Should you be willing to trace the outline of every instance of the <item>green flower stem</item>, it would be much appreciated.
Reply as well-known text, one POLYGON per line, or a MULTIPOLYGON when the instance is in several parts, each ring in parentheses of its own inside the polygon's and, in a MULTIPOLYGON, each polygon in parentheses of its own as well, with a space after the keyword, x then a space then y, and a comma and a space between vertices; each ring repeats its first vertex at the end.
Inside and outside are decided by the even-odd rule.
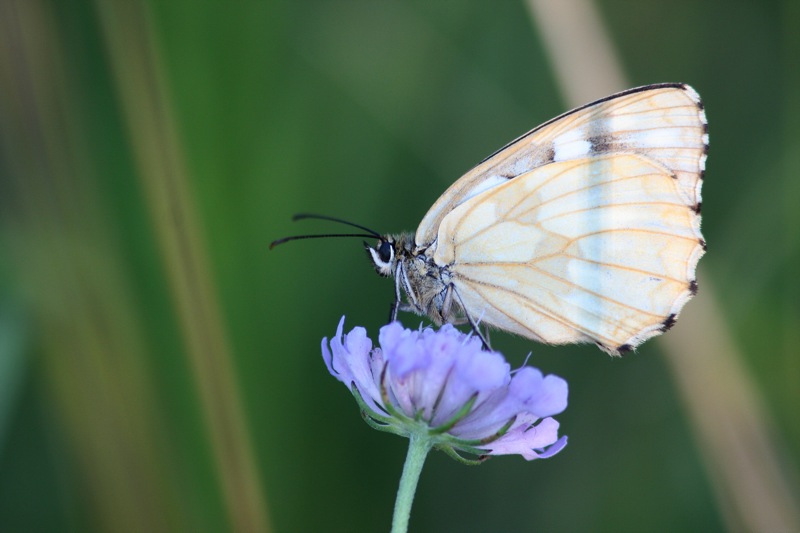
POLYGON ((398 490, 395 506, 391 533, 407 533, 411 508, 417 485, 425 459, 433 444, 432 439, 426 435, 411 434, 409 447, 398 490))

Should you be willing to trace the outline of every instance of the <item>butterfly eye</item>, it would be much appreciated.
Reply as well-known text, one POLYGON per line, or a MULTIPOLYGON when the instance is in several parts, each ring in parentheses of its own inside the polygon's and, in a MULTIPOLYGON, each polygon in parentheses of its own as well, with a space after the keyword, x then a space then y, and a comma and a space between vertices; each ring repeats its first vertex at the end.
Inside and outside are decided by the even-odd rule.
POLYGON ((392 259, 393 251, 391 243, 387 241, 383 241, 380 245, 378 249, 378 253, 381 260, 385 263, 389 263, 392 259))

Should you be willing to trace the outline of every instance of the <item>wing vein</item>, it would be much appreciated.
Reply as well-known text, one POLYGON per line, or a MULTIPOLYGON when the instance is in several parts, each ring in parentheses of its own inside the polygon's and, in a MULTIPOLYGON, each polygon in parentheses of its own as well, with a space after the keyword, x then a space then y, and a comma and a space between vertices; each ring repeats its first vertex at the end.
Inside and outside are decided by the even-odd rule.
MULTIPOLYGON (((531 327, 525 324, 493 303, 478 286, 490 287, 496 290, 509 293, 518 296, 522 299, 524 305, 533 311, 559 323, 582 333, 588 337, 598 339, 602 337, 598 332, 588 330, 576 322, 567 319, 563 316, 515 292, 505 287, 495 285, 482 282, 474 281, 469 278, 464 278, 473 283, 472 290, 479 294, 486 303, 500 313, 527 330, 532 331, 531 327)), ((602 336, 606 344, 613 345, 614 341, 608 337, 602 336)), ((597 314, 586 311, 591 315, 601 319, 597 314)))
POLYGON ((679 284, 686 284, 684 281, 658 272, 641 269, 613 263, 598 261, 563 252, 559 252, 550 254, 534 259, 529 263, 506 261, 473 261, 461 264, 473 266, 502 266, 515 267, 539 262, 561 256, 580 261, 604 267, 612 268, 616 269, 658 278, 671 282, 679 284))
POLYGON ((587 237, 589 237, 606 233, 623 232, 637 232, 665 236, 672 238, 677 238, 687 240, 696 241, 698 237, 691 236, 677 235, 673 233, 650 230, 638 228, 620 228, 618 229, 608 229, 584 234, 576 237, 570 238, 567 242, 567 246, 587 237))
MULTIPOLYGON (((690 209, 688 205, 683 203, 661 202, 651 201, 649 202, 639 202, 617 203, 605 205, 594 206, 556 214, 544 219, 537 220, 537 225, 543 222, 550 221, 562 217, 584 212, 588 212, 593 210, 608 209, 614 209, 623 206, 630 206, 645 205, 652 206, 659 205, 679 207, 690 209)), ((531 211, 535 211, 534 207, 531 211)))
MULTIPOLYGON (((519 263, 518 266, 533 270, 547 277, 558 280, 577 289, 586 293, 611 302, 634 311, 640 312, 652 316, 660 317, 660 314, 653 313, 620 301, 605 296, 598 292, 594 291, 535 266, 528 263, 519 263)), ((493 284, 477 280, 468 276, 458 273, 458 277, 468 280, 472 282, 489 286, 517 295, 526 300, 529 300, 525 295, 511 289, 493 284)), ((541 285, 537 285, 544 290, 546 290, 541 285)))

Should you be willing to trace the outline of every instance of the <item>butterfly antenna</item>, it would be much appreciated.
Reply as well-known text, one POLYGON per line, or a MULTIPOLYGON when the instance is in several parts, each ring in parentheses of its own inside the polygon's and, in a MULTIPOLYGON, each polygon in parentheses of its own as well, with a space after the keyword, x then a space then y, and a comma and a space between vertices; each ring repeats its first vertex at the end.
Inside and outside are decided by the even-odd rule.
POLYGON ((311 235, 299 235, 281 238, 276 240, 271 243, 269 249, 271 250, 276 246, 290 241, 306 239, 329 238, 346 237, 372 238, 376 235, 368 234, 313 234, 311 235))
POLYGON ((382 236, 377 232, 364 226, 338 218, 324 215, 305 213, 293 215, 292 220, 295 221, 305 219, 315 219, 331 221, 357 228, 369 232, 371 237, 379 238, 382 236))
POLYGON ((317 219, 335 222, 360 229, 369 233, 365 234, 358 233, 348 234, 324 234, 302 235, 292 236, 283 238, 273 241, 270 245, 270 250, 276 246, 283 243, 295 240, 322 238, 348 237, 371 238, 376 238, 380 239, 381 235, 377 232, 367 227, 334 217, 324 215, 305 213, 293 215, 292 220, 295 221, 305 219, 317 219))

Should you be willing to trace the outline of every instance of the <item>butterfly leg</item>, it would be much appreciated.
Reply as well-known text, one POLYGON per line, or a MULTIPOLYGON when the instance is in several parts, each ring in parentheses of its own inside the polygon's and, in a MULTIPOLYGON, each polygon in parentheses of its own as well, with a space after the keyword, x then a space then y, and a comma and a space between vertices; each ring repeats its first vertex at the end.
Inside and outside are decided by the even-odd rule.
POLYGON ((402 266, 399 262, 394 273, 395 287, 395 297, 390 309, 389 323, 396 322, 398 312, 402 306, 401 284, 402 266))
POLYGON ((444 300, 442 307, 442 315, 446 317, 450 314, 454 294, 464 313, 466 319, 475 335, 480 339, 484 349, 487 351, 492 351, 488 341, 488 329, 485 337, 481 331, 477 323, 472 317, 463 302, 454 284, 451 283, 446 290, 444 300))
POLYGON ((391 323, 397 320, 397 315, 399 310, 403 307, 399 295, 398 295, 392 303, 390 310, 390 314, 388 323, 391 323))
POLYGON ((395 298, 391 305, 390 311, 389 324, 397 320, 398 311, 417 313, 417 309, 412 305, 407 303, 403 303, 402 299, 401 286, 404 274, 402 268, 398 267, 395 276, 395 298))

